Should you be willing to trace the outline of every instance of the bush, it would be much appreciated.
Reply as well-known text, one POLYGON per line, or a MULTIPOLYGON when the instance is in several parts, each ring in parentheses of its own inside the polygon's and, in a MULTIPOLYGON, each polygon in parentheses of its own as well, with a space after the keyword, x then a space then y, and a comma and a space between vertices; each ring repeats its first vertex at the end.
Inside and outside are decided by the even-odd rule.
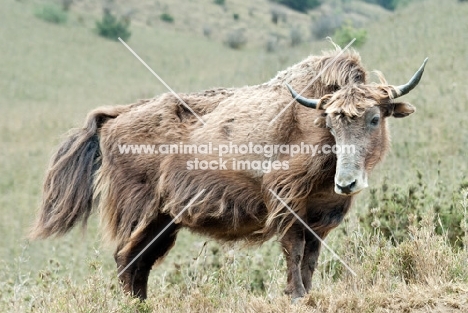
POLYGON ((210 26, 204 26, 203 29, 203 35, 208 38, 210 38, 211 34, 212 34, 212 30, 210 26))
POLYGON ((412 0, 363 0, 366 2, 382 6, 384 8, 391 11, 395 10, 398 6, 403 5, 404 5, 410 2, 412 0))
POLYGON ((247 40, 243 30, 242 29, 238 29, 230 32, 227 34, 226 43, 230 48, 235 49, 241 49, 246 44, 247 40))
POLYGON ((301 29, 294 27, 296 28, 291 28, 290 32, 291 46, 293 47, 298 45, 302 43, 303 40, 301 31, 299 30, 301 29))
POLYGON ((72 3, 73 5, 73 0, 62 0, 62 7, 64 11, 69 11, 71 7, 72 3))
POLYGON ((270 35, 267 40, 265 46, 266 51, 269 52, 274 52, 277 50, 279 42, 279 37, 276 35, 270 35))
POLYGON ((237 19, 238 21, 240 17, 238 13, 234 13, 233 15, 233 19, 237 21, 237 19))
POLYGON ((333 37, 333 39, 337 44, 341 46, 345 46, 349 43, 355 38, 356 39, 353 44, 354 47, 359 47, 363 45, 366 41, 367 37, 367 33, 365 29, 356 29, 349 22, 344 25, 338 29, 336 31, 333 37))
POLYGON ((118 20, 113 14, 106 10, 103 15, 102 21, 96 21, 96 28, 99 35, 106 38, 117 41, 119 37, 125 41, 129 39, 132 33, 129 31, 130 21, 129 19, 122 19, 118 20))
POLYGON ((173 23, 174 22, 174 18, 168 13, 163 13, 160 15, 160 19, 165 22, 169 23, 173 23))
POLYGON ((271 0, 278 3, 289 7, 292 9, 297 10, 295 11, 305 12, 310 9, 313 9, 321 5, 321 1, 319 0, 271 0))
POLYGON ((311 29, 312 36, 318 39, 322 39, 326 37, 334 34, 336 30, 342 26, 343 22, 343 16, 338 14, 330 15, 322 15, 316 22, 312 24, 311 29))
POLYGON ((279 21, 281 21, 285 23, 287 22, 287 16, 286 12, 282 9, 274 7, 275 8, 272 8, 270 12, 271 14, 271 20, 274 24, 278 24, 279 21))
POLYGON ((221 6, 225 5, 225 0, 214 0, 214 3, 218 5, 222 5, 221 6))
POLYGON ((449 198, 442 196, 448 192, 442 183, 437 183, 432 191, 428 185, 422 174, 418 171, 417 176, 418 181, 405 188, 397 186, 390 188, 385 180, 380 189, 372 188, 370 191, 370 201, 368 205, 369 210, 365 215, 360 218, 363 226, 369 229, 378 229, 381 234, 395 244, 399 244, 406 240, 411 240, 408 234, 410 227, 418 224, 423 218, 429 214, 434 214, 435 233, 439 235, 446 235, 449 242, 454 246, 462 246, 464 237, 467 229, 464 213, 468 207, 468 198, 467 183, 462 183, 457 191, 449 198))
POLYGON ((50 4, 46 4, 36 10, 35 15, 37 17, 43 20, 51 23, 60 24, 64 24, 67 20, 67 13, 60 8, 60 7, 50 4))

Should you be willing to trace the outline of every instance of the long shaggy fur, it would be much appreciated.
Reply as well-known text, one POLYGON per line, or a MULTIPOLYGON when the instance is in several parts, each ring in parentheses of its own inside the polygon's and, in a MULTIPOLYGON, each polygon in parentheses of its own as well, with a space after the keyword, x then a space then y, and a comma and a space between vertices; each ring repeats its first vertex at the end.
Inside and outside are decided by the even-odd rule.
POLYGON ((284 251, 288 273, 285 292, 295 298, 304 296, 312 287, 311 279, 320 253, 320 241, 315 236, 323 238, 342 221, 351 206, 355 194, 367 186, 367 175, 384 156, 389 146, 386 117, 406 117, 416 110, 410 104, 393 102, 393 95, 400 95, 402 90, 388 85, 379 73, 381 84, 369 84, 358 54, 354 51, 343 52, 338 48, 334 51, 326 52, 321 56, 311 56, 283 71, 264 84, 234 88, 218 88, 190 94, 179 94, 180 98, 168 93, 130 105, 98 109, 90 113, 84 127, 70 134, 53 158, 44 183, 43 202, 38 219, 31 233, 32 239, 64 234, 80 221, 85 226, 95 203, 100 211, 104 239, 116 243, 115 259, 123 290, 142 299, 146 299, 148 277, 152 266, 162 260, 174 244, 180 228, 184 227, 223 241, 242 240, 247 243, 259 243, 277 234, 284 251), (157 148, 174 144, 178 147, 206 145, 214 147, 229 146, 305 146, 317 148, 350 145, 355 148, 355 152, 317 153, 305 152, 293 155, 276 150, 261 154, 230 151, 221 156, 216 153, 191 152, 164 154, 157 148), (302 93, 305 97, 318 99, 318 110, 294 104, 286 83, 302 93), (188 165, 197 159, 222 164, 227 168, 212 170, 196 169, 188 165), (288 166, 267 170, 263 168, 235 168, 240 160, 249 165, 279 163, 288 166), (153 147, 158 153, 122 151, 130 147, 153 147), (298 222, 296 214, 315 232, 314 237, 298 222))
POLYGON ((100 155, 98 129, 107 119, 116 117, 123 109, 116 106, 116 108, 101 108, 90 113, 83 128, 72 131, 52 158, 43 187, 43 199, 38 218, 30 233, 30 238, 44 238, 54 235, 63 235, 80 221, 85 226, 93 205, 93 175, 100 166, 100 155))
MULTIPOLYGON (((220 88, 179 96, 206 122, 205 126, 171 93, 131 105, 95 110, 88 117, 85 127, 71 134, 54 157, 44 184, 44 199, 39 218, 31 237, 40 238, 63 234, 81 220, 85 224, 93 206, 93 198, 97 199, 106 238, 123 246, 122 254, 142 239, 147 226, 161 214, 176 216, 202 188, 207 190, 177 222, 194 230, 225 240, 262 241, 279 232, 283 234, 292 223, 292 216, 271 193, 270 188, 302 216, 307 212, 298 212, 313 191, 331 184, 336 161, 332 155, 312 158, 306 154, 289 160, 289 171, 276 171, 266 174, 256 171, 218 171, 186 170, 186 161, 197 155, 119 154, 118 145, 182 143, 186 144, 209 143, 216 145, 234 142, 239 145, 250 142, 262 144, 296 144, 302 142, 313 144, 333 143, 332 135, 312 123, 321 116, 319 111, 291 105, 272 126, 268 123, 290 103, 292 97, 283 85, 288 82, 297 90, 302 90, 314 79, 313 84, 302 94, 307 97, 318 98, 350 85, 366 84, 367 76, 357 52, 351 51, 338 55, 341 51, 335 50, 320 56, 311 56, 299 63, 279 73, 267 83, 234 89, 220 88)), ((342 110, 346 114, 357 114, 360 108, 346 106, 356 100, 351 100, 330 111, 342 110)), ((281 160, 282 155, 275 155, 264 160, 281 160)), ((243 160, 251 160, 260 156, 244 155, 243 160)), ((204 159, 217 159, 217 156, 205 156, 204 159)), ((226 154, 226 158, 237 157, 226 154)))

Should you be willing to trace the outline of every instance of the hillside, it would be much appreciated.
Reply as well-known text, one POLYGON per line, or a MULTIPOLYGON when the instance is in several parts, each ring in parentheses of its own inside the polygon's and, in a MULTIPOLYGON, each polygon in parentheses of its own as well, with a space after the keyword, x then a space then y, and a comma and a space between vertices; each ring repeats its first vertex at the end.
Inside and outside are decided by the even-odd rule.
MULTIPOLYGON (((78 1, 65 24, 57 25, 44 22, 33 15, 40 1, 0 1, 0 40, 3 44, 0 56, 0 312, 13 312, 286 312, 468 312, 467 229, 467 179, 468 131, 467 125, 468 93, 465 84, 468 68, 467 3, 431 0, 419 1, 393 13, 384 12, 378 21, 366 20, 368 41, 358 50, 367 69, 380 69, 391 84, 405 83, 426 56, 430 58, 420 86, 403 99, 417 106, 417 112, 409 118, 391 121, 393 148, 385 161, 371 176, 370 189, 360 195, 344 223, 327 238, 327 242, 359 275, 355 278, 343 269, 330 253, 323 251, 313 280, 314 290, 303 302, 293 306, 283 294, 285 265, 277 242, 267 242, 259 248, 242 249, 236 246, 220 246, 206 238, 183 232, 166 260, 151 273, 148 303, 140 304, 122 295, 117 283, 111 248, 101 242, 97 214, 93 215, 85 237, 78 228, 62 238, 29 243, 24 237, 40 202, 43 176, 53 149, 68 129, 82 125, 87 112, 98 106, 129 103, 166 92, 164 86, 120 43, 103 39, 93 32, 95 20, 100 14, 100 6, 89 0, 78 1)), ((287 24, 270 23, 270 7, 227 0, 227 12, 208 0, 202 8, 197 1, 160 1, 125 1, 137 9, 132 18, 131 46, 176 92, 189 92, 219 86, 235 87, 267 81, 280 70, 332 46, 323 40, 306 41, 294 48, 286 44, 269 54, 261 43, 272 30, 286 35, 295 21, 303 21, 304 35, 314 13, 304 15, 288 10, 287 24), (234 50, 220 44, 236 10, 252 38, 244 50, 234 50), (164 9, 175 17, 175 24, 167 24, 157 18, 164 9), (214 29, 210 39, 202 34, 205 21, 214 29), (263 23, 247 18, 252 7, 255 16, 262 16, 263 23), (177 4, 193 14, 193 20, 177 9, 177 4), (259 27, 261 35, 251 30, 259 27), (155 18, 147 25, 151 13, 155 18)), ((117 11, 125 13, 123 4, 117 11)))
POLYGON ((291 44, 292 31, 304 41, 323 39, 324 35, 317 28, 350 21, 358 27, 391 16, 389 12, 379 6, 366 3, 358 0, 348 1, 344 4, 339 1, 325 1, 319 8, 302 13, 267 0, 246 1, 238 0, 228 0, 222 5, 216 4, 214 0, 170 1, 172 0, 142 1, 135 0, 127 1, 122 0, 104 1, 81 0, 75 1, 70 10, 79 14, 81 20, 91 23, 102 14, 103 7, 109 8, 116 16, 126 16, 130 18, 133 25, 155 29, 165 29, 200 37, 205 37, 218 42, 225 42, 229 35, 241 33, 247 42, 247 47, 265 47, 268 43, 280 46, 287 46, 291 44), (169 22, 161 20, 161 14, 165 14, 173 18, 173 22, 169 22))

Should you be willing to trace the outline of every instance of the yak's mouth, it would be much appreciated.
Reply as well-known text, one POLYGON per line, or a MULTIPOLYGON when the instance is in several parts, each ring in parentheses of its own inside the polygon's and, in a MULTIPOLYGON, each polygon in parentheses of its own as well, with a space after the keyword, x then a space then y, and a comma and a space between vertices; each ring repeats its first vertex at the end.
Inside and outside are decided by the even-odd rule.
POLYGON ((354 195, 358 193, 364 189, 368 187, 366 172, 342 171, 335 176, 335 183, 334 190, 337 194, 349 196, 354 195))
POLYGON ((347 196, 351 196, 355 195, 359 193, 364 189, 368 187, 361 188, 363 189, 347 191, 343 191, 340 189, 335 185, 334 192, 335 190, 335 193, 340 195, 347 196))

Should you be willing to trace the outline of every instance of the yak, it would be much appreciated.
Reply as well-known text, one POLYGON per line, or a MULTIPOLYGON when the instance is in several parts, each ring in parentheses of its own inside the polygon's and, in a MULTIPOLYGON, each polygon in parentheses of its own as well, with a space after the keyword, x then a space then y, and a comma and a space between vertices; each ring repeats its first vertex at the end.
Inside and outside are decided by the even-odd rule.
POLYGON ((394 100, 410 92, 420 82, 427 59, 410 80, 404 85, 389 85, 380 72, 379 83, 368 82, 369 73, 364 69, 358 51, 336 48, 318 55, 313 55, 282 71, 266 83, 238 88, 215 88, 200 92, 181 94, 168 93, 132 104, 98 108, 89 113, 84 126, 71 132, 52 157, 43 187, 43 201, 36 221, 31 230, 30 238, 39 239, 62 235, 81 222, 84 227, 93 210, 99 211, 103 236, 117 247, 114 255, 120 282, 125 293, 146 300, 148 276, 153 265, 163 259, 174 245, 178 231, 184 227, 224 242, 240 241, 260 244, 276 235, 283 249, 287 267, 287 284, 284 291, 294 299, 302 297, 311 289, 311 279, 316 266, 323 240, 333 228, 337 227, 349 210, 355 195, 368 186, 368 174, 383 158, 389 147, 388 117, 403 118, 416 111, 411 104, 394 100), (323 147, 354 146, 353 152, 337 149, 332 153, 290 153, 276 149, 268 154, 232 150, 225 153, 222 159, 230 161, 222 168, 194 167, 194 160, 219 162, 219 153, 193 150, 186 153, 124 153, 122 146, 150 145, 157 147, 179 145, 239 146, 281 147, 297 145, 323 147), (267 170, 254 166, 254 162, 277 162, 267 170), (236 161, 242 161, 243 167, 234 167, 236 161))

